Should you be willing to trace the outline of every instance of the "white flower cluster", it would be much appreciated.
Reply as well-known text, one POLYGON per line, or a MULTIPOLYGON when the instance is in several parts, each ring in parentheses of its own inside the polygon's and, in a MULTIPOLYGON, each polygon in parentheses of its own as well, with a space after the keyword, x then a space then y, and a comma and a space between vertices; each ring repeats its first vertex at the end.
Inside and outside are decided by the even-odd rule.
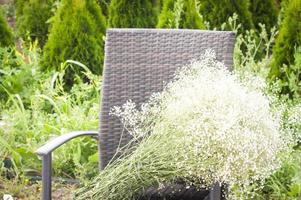
MULTIPOLYGON (((161 142, 166 138, 167 143, 165 151, 170 153, 170 160, 173 160, 174 168, 181 172, 177 177, 195 185, 209 186, 216 182, 227 184, 229 189, 240 188, 240 199, 249 185, 264 179, 280 167, 280 154, 286 150, 287 144, 281 136, 281 121, 277 114, 271 109, 270 100, 262 91, 265 83, 257 79, 253 82, 255 85, 241 81, 239 77, 228 71, 222 63, 216 60, 214 52, 208 50, 200 59, 186 66, 177 72, 174 80, 167 85, 161 93, 157 93, 146 103, 142 105, 141 109, 137 109, 135 104, 130 101, 121 108, 115 107, 111 113, 120 117, 128 131, 136 138, 159 137, 161 142)), ((140 143, 144 145, 148 143, 140 143)))
POLYGON ((286 135, 291 139, 291 143, 292 145, 296 145, 300 144, 301 140, 301 104, 299 103, 297 104, 289 105, 285 113, 284 119, 285 121, 284 125, 286 125, 283 128, 286 135))

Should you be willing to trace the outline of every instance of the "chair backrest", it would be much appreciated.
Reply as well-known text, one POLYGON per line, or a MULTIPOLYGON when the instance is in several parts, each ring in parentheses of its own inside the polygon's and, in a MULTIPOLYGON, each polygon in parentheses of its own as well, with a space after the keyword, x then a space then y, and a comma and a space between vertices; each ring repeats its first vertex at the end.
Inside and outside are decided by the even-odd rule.
POLYGON ((129 134, 123 132, 123 127, 120 121, 115 117, 109 115, 110 108, 117 105, 121 105, 130 99, 138 105, 146 101, 151 94, 162 90, 164 83, 171 79, 176 69, 189 63, 192 59, 197 59, 208 48, 215 50, 218 59, 223 62, 230 69, 233 63, 233 52, 235 36, 234 32, 221 31, 183 30, 145 29, 109 29, 106 36, 105 51, 104 76, 100 117, 99 154, 100 152, 100 168, 103 169, 113 157, 119 145, 123 147, 131 138, 129 134))

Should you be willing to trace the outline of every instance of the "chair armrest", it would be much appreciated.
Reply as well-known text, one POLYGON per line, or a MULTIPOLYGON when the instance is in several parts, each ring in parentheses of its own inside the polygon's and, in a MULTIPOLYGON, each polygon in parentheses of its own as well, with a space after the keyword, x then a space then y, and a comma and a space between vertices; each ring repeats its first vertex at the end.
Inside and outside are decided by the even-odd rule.
POLYGON ((49 141, 44 145, 38 149, 34 152, 40 156, 44 156, 47 155, 53 151, 57 148, 70 140, 80 136, 98 136, 98 131, 74 131, 76 132, 71 132, 57 137, 49 141))
POLYGON ((52 164, 52 151, 53 151, 60 146, 72 139, 81 136, 98 136, 98 132, 96 131, 74 131, 76 132, 71 132, 57 137, 51 140, 37 150, 35 153, 42 157, 42 199, 45 200, 51 200, 51 184, 52 164))

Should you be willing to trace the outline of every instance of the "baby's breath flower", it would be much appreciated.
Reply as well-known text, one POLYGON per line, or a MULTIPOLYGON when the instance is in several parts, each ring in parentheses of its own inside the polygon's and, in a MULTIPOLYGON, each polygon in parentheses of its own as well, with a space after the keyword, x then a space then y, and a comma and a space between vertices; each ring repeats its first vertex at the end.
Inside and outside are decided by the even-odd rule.
POLYGON ((197 186, 211 187, 215 182, 223 183, 227 185, 230 191, 237 190, 230 194, 232 199, 243 199, 244 195, 248 193, 249 186, 265 179, 281 166, 280 154, 286 151, 287 143, 281 135, 281 115, 275 114, 276 109, 272 109, 270 97, 264 93, 265 83, 260 79, 253 77, 248 77, 244 79, 228 71, 222 63, 216 60, 214 52, 209 50, 198 60, 194 61, 177 72, 174 79, 168 83, 162 92, 154 94, 147 103, 143 104, 140 110, 131 100, 121 107, 114 107, 110 113, 120 118, 125 127, 135 138, 143 138, 133 153, 116 162, 97 178, 95 183, 100 182, 106 187, 89 187, 89 191, 82 198, 92 195, 102 199, 131 199, 143 189, 156 184, 160 186, 164 183, 172 182, 176 180, 184 180, 187 184, 192 183, 197 186), (121 196, 116 196, 110 198, 110 186, 115 188, 114 196, 121 192, 121 196), (140 166, 131 171, 127 166, 140 166))

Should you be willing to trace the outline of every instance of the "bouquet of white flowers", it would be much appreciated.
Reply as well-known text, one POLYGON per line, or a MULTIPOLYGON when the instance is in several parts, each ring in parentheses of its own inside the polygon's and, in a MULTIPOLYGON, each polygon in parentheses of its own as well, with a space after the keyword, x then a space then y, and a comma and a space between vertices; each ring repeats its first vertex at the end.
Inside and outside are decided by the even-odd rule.
POLYGON ((258 79, 253 79, 253 85, 243 81, 236 75, 228 71, 222 63, 217 61, 212 51, 207 51, 199 60, 195 61, 179 70, 172 81, 168 83, 162 92, 154 94, 149 100, 139 108, 131 100, 121 107, 112 108, 112 113, 121 119, 128 132, 133 135, 135 145, 128 148, 123 156, 110 164, 93 182, 78 191, 76 195, 76 199, 93 199, 112 200, 122 199, 127 200, 134 199, 146 189, 152 186, 159 186, 166 183, 171 183, 180 180, 197 187, 208 187, 217 182, 227 185, 231 198, 243 198, 248 191, 249 186, 266 178, 280 166, 280 154, 287 150, 287 144, 281 134, 281 121, 279 116, 271 106, 270 98, 263 91, 264 83, 258 79))

